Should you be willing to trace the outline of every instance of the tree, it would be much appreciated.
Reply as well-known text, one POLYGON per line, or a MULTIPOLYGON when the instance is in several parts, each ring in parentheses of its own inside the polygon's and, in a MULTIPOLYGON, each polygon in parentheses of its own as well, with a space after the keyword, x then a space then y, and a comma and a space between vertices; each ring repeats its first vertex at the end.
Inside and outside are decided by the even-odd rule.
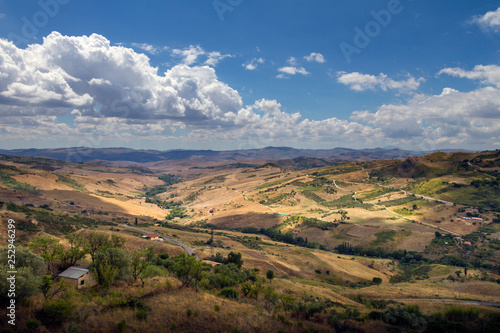
POLYGON ((68 236, 68 240, 70 245, 70 248, 61 254, 62 266, 63 269, 73 266, 88 253, 88 248, 85 247, 85 240, 81 234, 73 234, 68 236))
POLYGON ((138 225, 138 219, 136 216, 134 224, 137 225, 138 225))
POLYGON ((154 257, 154 251, 152 246, 145 249, 140 250, 136 252, 132 253, 131 257, 132 257, 131 261, 132 277, 135 282, 139 277, 144 287, 144 281, 142 277, 142 274, 149 265, 151 264, 154 257))
MULTIPOLYGON (((43 258, 37 255, 27 248, 19 246, 17 246, 15 255, 16 267, 31 267, 34 275, 39 276, 43 275, 47 273, 47 266, 43 258)), ((8 256, 9 252, 7 251, 9 250, 7 246, 0 248, 0 265, 8 266, 8 256)))
POLYGON ((267 279, 271 282, 272 282, 272 281, 275 276, 274 271, 272 270, 268 270, 266 274, 267 279))
POLYGON ((41 256, 47 265, 50 272, 54 271, 54 264, 56 260, 60 259, 64 251, 64 247, 60 244, 58 239, 48 236, 37 236, 29 242, 29 248, 37 254, 41 256))
MULTIPOLYGON (((16 267, 15 282, 15 298, 18 300, 41 293, 40 292, 41 277, 33 275, 33 269, 30 267, 16 267)), ((0 302, 2 306, 8 304, 12 298, 9 296, 12 292, 11 287, 13 280, 9 279, 13 276, 9 272, 8 266, 0 265, 0 302)))
POLYGON ((225 258, 224 262, 225 264, 230 263, 232 263, 236 265, 240 270, 243 264, 242 255, 240 252, 237 253, 231 251, 228 255, 226 260, 225 258))
POLYGON ((60 279, 58 282, 54 282, 52 273, 50 273, 50 274, 42 276, 42 280, 40 288, 44 297, 45 300, 49 300, 59 293, 67 289, 68 285, 68 284, 65 283, 65 278, 60 279))
POLYGON ((250 292, 250 296, 255 299, 258 299, 260 294, 264 288, 265 280, 265 279, 266 278, 262 277, 258 279, 257 280, 254 284, 250 292))
POLYGON ((106 264, 117 269, 116 279, 125 280, 131 275, 131 259, 129 253, 125 250, 113 247, 110 247, 103 251, 96 252, 95 262, 91 265, 97 269, 101 265, 106 268, 106 264))
MULTIPOLYGON (((15 277, 15 295, 16 299, 20 299, 38 294, 40 292, 41 276, 47 273, 47 266, 44 261, 45 260, 28 249, 20 246, 16 248, 15 260, 16 259, 15 269, 17 273, 15 277)), ((11 297, 9 295, 12 291, 11 289, 12 275, 7 272, 12 270, 9 265, 8 248, 7 246, 0 248, 0 304, 4 305, 10 302, 11 297)))
POLYGON ((281 304, 284 312, 289 311, 293 309, 295 303, 295 299, 293 296, 284 294, 280 294, 279 297, 278 297, 281 304))
POLYGON ((265 302, 265 307, 270 313, 274 309, 277 303, 279 298, 277 294, 272 286, 267 286, 263 291, 264 298, 265 302))
POLYGON ((202 279, 203 266, 201 261, 197 261, 194 256, 188 256, 184 253, 183 253, 176 257, 176 261, 174 265, 173 270, 176 275, 182 283, 182 287, 190 287, 193 283, 197 289, 198 282, 202 279))
POLYGON ((114 247, 115 248, 120 248, 125 244, 125 239, 119 236, 115 235, 111 235, 111 237, 107 234, 99 232, 93 232, 86 235, 84 241, 87 253, 91 255, 92 262, 94 262, 96 254, 101 251, 114 247))
POLYGON ((372 282, 376 285, 380 285, 382 282, 383 281, 382 278, 378 277, 374 277, 372 280, 372 282))
POLYGON ((241 291, 246 298, 250 293, 252 289, 252 287, 250 283, 249 282, 245 282, 241 284, 241 291))
POLYGON ((118 267, 116 267, 110 264, 106 261, 107 262, 101 263, 94 269, 94 273, 97 278, 98 283, 104 288, 107 288, 111 286, 114 282, 119 272, 119 271, 118 267))

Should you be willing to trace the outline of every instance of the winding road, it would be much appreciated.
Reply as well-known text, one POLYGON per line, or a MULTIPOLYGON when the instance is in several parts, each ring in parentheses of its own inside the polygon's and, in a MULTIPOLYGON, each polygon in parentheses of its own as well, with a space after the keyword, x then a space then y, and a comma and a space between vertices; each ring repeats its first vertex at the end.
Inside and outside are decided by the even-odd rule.
POLYGON ((427 302, 440 302, 453 303, 468 304, 486 306, 500 307, 500 303, 498 302, 479 301, 473 300, 448 299, 422 299, 414 298, 416 299, 409 298, 407 299, 387 299, 385 300, 390 300, 398 302, 420 302, 418 301, 427 302))
MULTIPOLYGON (((165 236, 158 234, 158 236, 177 245, 178 245, 184 249, 187 253, 190 256, 194 254, 196 258, 196 260, 200 260, 200 258, 196 254, 194 249, 179 241, 167 236, 165 236)), ((150 231, 143 229, 138 228, 129 226, 125 224, 120 225, 125 228, 146 234, 152 233, 152 231, 150 231)))

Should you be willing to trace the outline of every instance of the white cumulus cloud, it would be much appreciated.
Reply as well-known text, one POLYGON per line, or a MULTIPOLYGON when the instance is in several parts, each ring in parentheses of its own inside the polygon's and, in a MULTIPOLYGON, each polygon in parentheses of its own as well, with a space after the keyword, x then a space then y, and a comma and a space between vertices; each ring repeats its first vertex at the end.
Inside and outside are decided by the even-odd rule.
POLYGON ((172 52, 173 55, 181 57, 184 64, 187 65, 191 65, 195 63, 197 61, 198 57, 205 54, 205 51, 199 46, 194 46, 192 45, 182 50, 180 49, 173 49, 172 52))
POLYGON ((295 74, 309 75, 310 73, 303 67, 299 65, 295 57, 290 57, 287 61, 289 65, 290 66, 285 66, 278 69, 278 70, 281 74, 277 74, 277 78, 286 78, 288 74, 289 75, 297 75, 295 74))
POLYGON ((374 126, 382 131, 387 138, 392 138, 396 142, 409 143, 416 146, 424 142, 429 143, 429 147, 440 147, 445 146, 464 147, 487 142, 498 142, 500 138, 500 90, 492 87, 486 87, 470 92, 462 92, 446 87, 441 94, 432 96, 416 95, 408 103, 399 105, 393 104, 383 105, 374 113, 367 111, 359 111, 352 114, 351 119, 374 126))
POLYGON ((220 52, 216 51, 208 53, 208 58, 205 62, 205 64, 206 64, 213 67, 215 66, 222 60, 229 57, 233 57, 232 55, 228 54, 221 54, 220 52))
POLYGON ((229 54, 222 54, 217 51, 209 52, 207 53, 204 49, 199 46, 194 46, 192 45, 187 48, 183 49, 172 49, 172 55, 182 58, 182 63, 189 66, 195 64, 200 56, 206 56, 207 58, 204 64, 214 67, 222 60, 229 57, 234 57, 229 54))
POLYGON ((252 60, 241 65, 247 70, 251 70, 249 71, 256 70, 259 64, 264 64, 265 60, 262 58, 253 58, 252 60))
POLYGON ((321 53, 314 53, 314 52, 309 55, 304 57, 308 62, 312 62, 325 63, 326 61, 324 57, 321 53))
POLYGON ((491 84, 500 87, 500 66, 494 65, 476 65, 471 72, 460 68, 445 68, 438 72, 438 75, 446 74, 451 76, 470 79, 473 80, 478 80, 485 84, 491 84))
POLYGON ((80 110, 82 115, 96 118, 103 117, 116 117, 134 119, 168 119, 191 123, 219 121, 226 112, 238 110, 243 106, 238 92, 218 80, 214 69, 207 66, 190 67, 183 64, 175 66, 160 76, 155 68, 150 65, 148 57, 121 46, 111 46, 109 41, 102 36, 95 34, 90 36, 70 37, 55 32, 44 38, 43 44, 30 45, 25 49, 19 49, 13 43, 0 39, 0 104, 8 107, 0 111, 10 113, 17 108, 20 114, 33 114, 33 108, 45 114, 59 114, 62 108, 75 108, 80 110))
POLYGON ((382 73, 377 76, 355 72, 350 73, 344 72, 337 72, 337 80, 338 82, 347 86, 352 90, 357 91, 373 90, 380 89, 386 92, 388 89, 397 90, 402 92, 407 91, 412 91, 418 89, 422 81, 426 81, 422 78, 415 79, 413 76, 409 75, 408 79, 399 81, 390 78, 385 74, 382 73))
POLYGON ((498 32, 500 31, 500 6, 498 9, 494 11, 490 11, 483 15, 474 16, 470 21, 470 23, 476 24, 478 25, 485 30, 489 30, 493 31, 498 32))

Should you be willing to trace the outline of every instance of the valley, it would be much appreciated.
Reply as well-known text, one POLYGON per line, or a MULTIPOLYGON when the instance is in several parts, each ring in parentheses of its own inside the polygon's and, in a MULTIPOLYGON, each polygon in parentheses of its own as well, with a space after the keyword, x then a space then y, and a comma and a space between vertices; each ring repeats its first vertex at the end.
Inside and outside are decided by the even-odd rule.
MULTIPOLYGON (((312 162, 306 158, 285 163, 275 159, 204 161, 189 159, 140 163, 129 161, 67 162, 50 158, 0 155, 0 191, 2 230, 7 230, 7 219, 16 220, 16 246, 36 250, 31 242, 38 237, 55 239, 66 251, 72 247, 72 234, 82 236, 81 250, 85 249, 84 242, 92 233, 121 237, 123 249, 133 257, 150 246, 155 258, 147 262, 152 272, 139 278, 121 277, 105 288, 101 285, 73 296, 81 302, 63 322, 56 323, 36 317, 51 303, 35 292, 20 313, 50 330, 64 330, 75 324, 84 333, 100 327, 105 331, 114 331, 124 317, 126 330, 157 330, 194 331, 198 327, 212 327, 216 331, 323 331, 349 329, 374 332, 405 328, 411 331, 424 331, 425 327, 445 325, 451 309, 475 319, 458 323, 467 329, 474 320, 491 326, 499 318, 500 288, 500 187, 500 151, 479 153, 434 153, 397 159, 369 159, 309 168, 312 162), (184 247, 195 252, 200 261, 200 275, 187 284, 174 268, 183 260, 184 247), (135 315, 143 308, 111 306, 113 302, 133 298, 145 303, 146 321, 135 315), (413 314, 412 324, 390 319, 395 310, 413 314), (241 266, 228 273, 222 273, 228 263, 238 252, 241 266), (211 274, 227 274, 234 282, 216 283, 211 274), (225 287, 236 291, 238 297, 221 296, 225 287), (158 240, 145 239, 147 232, 160 236, 158 240), (231 277, 241 273, 248 274, 248 280, 231 277), (237 312, 242 320, 228 321, 237 312), (265 279, 269 270, 274 278, 265 279)), ((93 267, 94 259, 86 252, 78 260, 81 266, 93 267)), ((7 245, 7 233, 1 232, 0 241, 7 245)))

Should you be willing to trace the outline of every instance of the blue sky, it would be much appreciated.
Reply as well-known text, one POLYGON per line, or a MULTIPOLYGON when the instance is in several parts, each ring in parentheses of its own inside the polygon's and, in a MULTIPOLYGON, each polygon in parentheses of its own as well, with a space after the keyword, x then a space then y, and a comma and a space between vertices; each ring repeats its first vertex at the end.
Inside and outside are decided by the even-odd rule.
POLYGON ((0 1, 0 145, 4 148, 58 147, 73 146, 105 147, 116 146, 157 149, 189 148, 218 149, 256 148, 270 145, 310 148, 353 147, 396 147, 418 150, 457 148, 481 150, 500 146, 500 2, 388 0, 380 1, 285 0, 147 1, 78 1, 74 0, 0 1))

